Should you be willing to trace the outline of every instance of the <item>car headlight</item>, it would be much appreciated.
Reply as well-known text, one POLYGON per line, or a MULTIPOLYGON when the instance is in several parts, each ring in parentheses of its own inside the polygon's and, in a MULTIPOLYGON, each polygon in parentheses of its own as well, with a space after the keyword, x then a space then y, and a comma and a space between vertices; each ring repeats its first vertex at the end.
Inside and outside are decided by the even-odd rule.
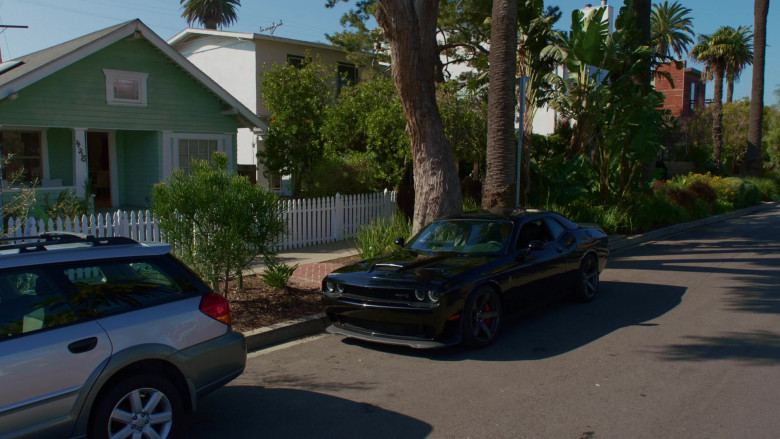
POLYGON ((424 301, 426 297, 426 291, 422 290, 415 290, 414 294, 416 299, 419 301, 424 301))
POLYGON ((428 298, 431 303, 436 303, 438 302, 440 298, 440 294, 437 291, 431 290, 429 291, 428 292, 428 298))
POLYGON ((325 285, 327 293, 328 292, 333 293, 335 290, 335 282, 331 281, 326 281, 325 285))
POLYGON ((336 288, 338 292, 343 294, 345 292, 345 288, 344 284, 338 283, 336 284, 336 288))

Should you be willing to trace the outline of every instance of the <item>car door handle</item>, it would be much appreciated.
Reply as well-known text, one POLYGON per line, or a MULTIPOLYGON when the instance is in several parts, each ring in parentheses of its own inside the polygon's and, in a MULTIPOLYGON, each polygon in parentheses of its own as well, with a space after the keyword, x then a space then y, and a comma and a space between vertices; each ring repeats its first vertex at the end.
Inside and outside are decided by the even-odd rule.
POLYGON ((97 337, 90 337, 85 339, 84 339, 70 343, 68 346, 69 351, 75 354, 82 353, 89 351, 95 348, 98 341, 97 337))

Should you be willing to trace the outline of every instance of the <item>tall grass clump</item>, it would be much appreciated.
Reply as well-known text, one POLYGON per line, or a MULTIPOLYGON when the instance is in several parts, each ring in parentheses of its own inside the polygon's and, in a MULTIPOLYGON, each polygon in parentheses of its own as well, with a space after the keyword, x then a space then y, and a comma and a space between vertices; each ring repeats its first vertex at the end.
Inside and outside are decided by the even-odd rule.
POLYGON ((769 178, 747 177, 743 180, 756 186, 761 196, 761 201, 775 201, 780 200, 780 183, 777 179, 769 178))
POLYGON ((355 248, 362 259, 368 259, 392 252, 395 240, 400 237, 407 241, 411 236, 412 227, 410 222, 402 212, 398 211, 387 221, 379 219, 368 225, 360 228, 354 241, 355 248))

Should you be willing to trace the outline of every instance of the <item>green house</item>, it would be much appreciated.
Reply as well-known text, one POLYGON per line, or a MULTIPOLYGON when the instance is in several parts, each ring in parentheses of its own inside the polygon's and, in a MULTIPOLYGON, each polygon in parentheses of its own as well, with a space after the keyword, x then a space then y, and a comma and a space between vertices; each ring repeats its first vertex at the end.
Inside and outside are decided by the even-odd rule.
POLYGON ((93 192, 96 208, 142 208, 148 206, 153 185, 164 180, 177 168, 187 170, 193 159, 209 159, 214 150, 226 153, 232 166, 236 167, 236 136, 239 128, 249 128, 259 133, 265 130, 264 122, 141 22, 133 20, 0 64, 0 155, 14 155, 3 169, 2 192, 6 199, 19 189, 10 184, 9 176, 23 169, 21 181, 36 182, 38 202, 48 195, 55 200, 61 191, 71 190, 82 198, 93 192))

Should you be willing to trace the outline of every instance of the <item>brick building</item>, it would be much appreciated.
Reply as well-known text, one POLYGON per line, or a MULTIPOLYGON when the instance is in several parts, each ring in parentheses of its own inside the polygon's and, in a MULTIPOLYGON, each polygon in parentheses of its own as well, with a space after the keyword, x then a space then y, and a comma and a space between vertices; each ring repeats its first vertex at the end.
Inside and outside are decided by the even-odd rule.
POLYGON ((686 66, 686 61, 681 61, 683 67, 679 69, 674 63, 666 63, 658 70, 668 72, 671 76, 674 86, 663 76, 657 75, 655 79, 655 89, 665 95, 665 99, 663 108, 671 111, 673 115, 679 119, 689 119, 693 114, 693 109, 705 106, 705 85, 702 80, 700 71, 686 66))

